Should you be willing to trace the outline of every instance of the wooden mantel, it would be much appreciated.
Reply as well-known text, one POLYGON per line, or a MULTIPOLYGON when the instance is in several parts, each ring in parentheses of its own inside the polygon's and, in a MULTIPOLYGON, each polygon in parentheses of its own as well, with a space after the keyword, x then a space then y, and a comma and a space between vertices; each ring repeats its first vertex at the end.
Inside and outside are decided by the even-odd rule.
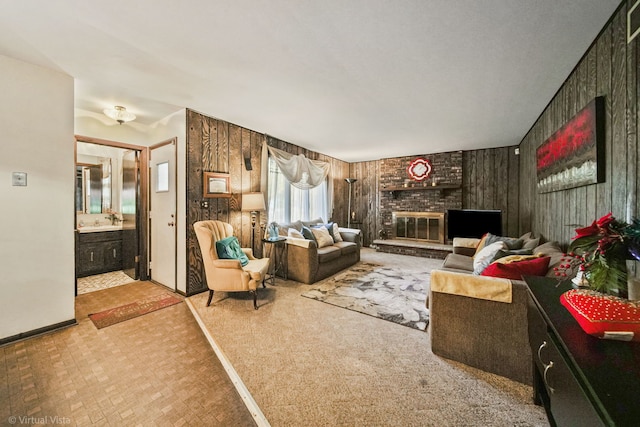
POLYGON ((389 191, 393 194, 393 198, 397 198, 400 191, 435 191, 444 192, 449 190, 453 190, 460 189, 462 185, 456 184, 440 184, 436 185, 420 186, 406 187, 402 186, 398 187, 387 187, 382 189, 381 191, 389 191))

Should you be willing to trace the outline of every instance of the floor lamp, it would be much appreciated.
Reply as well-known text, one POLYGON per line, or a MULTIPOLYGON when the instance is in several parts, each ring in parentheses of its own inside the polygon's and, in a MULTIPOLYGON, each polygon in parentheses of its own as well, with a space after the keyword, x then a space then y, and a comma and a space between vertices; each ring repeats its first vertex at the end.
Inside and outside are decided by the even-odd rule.
POLYGON ((247 211, 251 213, 251 249, 255 252, 254 244, 255 240, 255 229, 257 217, 258 213, 265 210, 265 205, 263 193, 257 192, 255 193, 248 193, 242 194, 242 211, 247 211))
POLYGON ((358 180, 354 178, 346 178, 345 180, 349 185, 348 207, 348 219, 347 228, 350 228, 351 214, 351 206, 352 188, 352 184, 358 180))

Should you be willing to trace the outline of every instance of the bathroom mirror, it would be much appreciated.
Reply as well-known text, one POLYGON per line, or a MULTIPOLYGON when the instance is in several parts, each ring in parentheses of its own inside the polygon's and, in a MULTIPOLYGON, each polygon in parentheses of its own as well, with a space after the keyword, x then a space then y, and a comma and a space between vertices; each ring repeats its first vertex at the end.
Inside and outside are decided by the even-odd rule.
POLYGON ((76 176, 75 196, 76 211, 80 214, 96 214, 107 213, 113 210, 117 210, 118 194, 114 194, 117 190, 117 167, 121 150, 106 146, 78 141, 77 146, 75 178, 76 176))
POLYGON ((92 214, 108 212, 112 206, 112 187, 111 158, 95 158, 96 163, 76 163, 76 210, 80 213, 92 214))

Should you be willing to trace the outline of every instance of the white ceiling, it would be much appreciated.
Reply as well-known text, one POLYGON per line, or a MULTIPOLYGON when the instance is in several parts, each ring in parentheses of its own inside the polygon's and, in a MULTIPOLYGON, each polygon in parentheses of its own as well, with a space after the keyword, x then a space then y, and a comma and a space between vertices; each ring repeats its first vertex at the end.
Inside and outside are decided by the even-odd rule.
POLYGON ((112 0, 105 2, 81 0, 0 0, 0 54, 62 71, 76 78, 76 108, 96 112, 117 104, 136 114, 140 123, 149 124, 186 107, 349 162, 390 157, 512 145, 518 144, 619 4, 620 0, 191 0, 112 0))

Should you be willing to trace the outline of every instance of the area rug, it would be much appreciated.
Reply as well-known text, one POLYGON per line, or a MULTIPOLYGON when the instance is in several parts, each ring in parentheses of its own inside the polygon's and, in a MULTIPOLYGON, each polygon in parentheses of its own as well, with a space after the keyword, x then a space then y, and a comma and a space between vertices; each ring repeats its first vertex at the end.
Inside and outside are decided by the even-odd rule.
POLYGON ((97 329, 100 329, 109 326, 159 310, 181 302, 183 300, 171 294, 162 293, 158 295, 152 296, 132 303, 117 307, 93 314, 88 314, 97 329))
POLYGON ((428 272, 407 271, 370 263, 362 262, 343 272, 313 287, 302 294, 302 296, 383 319, 420 330, 426 330, 430 318, 425 303, 430 281, 430 276, 428 272))

